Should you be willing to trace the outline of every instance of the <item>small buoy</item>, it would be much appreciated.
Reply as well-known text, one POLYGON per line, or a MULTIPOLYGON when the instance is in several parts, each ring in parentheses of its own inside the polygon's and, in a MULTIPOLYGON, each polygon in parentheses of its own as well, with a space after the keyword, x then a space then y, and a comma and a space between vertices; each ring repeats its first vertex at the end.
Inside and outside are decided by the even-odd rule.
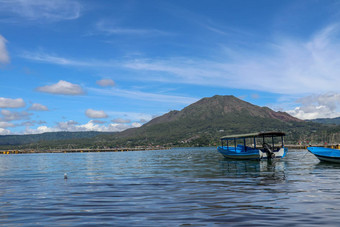
POLYGON ((68 179, 67 175, 68 174, 64 173, 64 179, 68 179))

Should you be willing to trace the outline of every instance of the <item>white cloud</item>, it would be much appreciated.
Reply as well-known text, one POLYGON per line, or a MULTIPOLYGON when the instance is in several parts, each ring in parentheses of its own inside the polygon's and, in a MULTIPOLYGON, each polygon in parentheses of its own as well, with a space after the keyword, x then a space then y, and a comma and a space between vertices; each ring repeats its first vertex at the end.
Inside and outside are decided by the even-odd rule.
POLYGON ((87 117, 92 118, 107 118, 108 116, 103 110, 99 110, 87 109, 85 113, 87 117))
POLYGON ((17 108, 24 107, 26 105, 23 99, 21 98, 15 99, 0 97, 0 108, 17 108))
POLYGON ((59 130, 55 128, 50 128, 44 125, 45 126, 40 126, 36 129, 30 129, 28 126, 25 130, 24 134, 39 134, 47 132, 54 132, 61 131, 63 130, 59 130))
POLYGON ((116 84, 115 83, 112 79, 104 79, 96 81, 97 84, 103 87, 112 87, 116 84))
MULTIPOLYGON (((144 123, 148 121, 149 121, 155 117, 156 116, 154 116, 150 114, 134 112, 126 112, 110 111, 109 114, 115 116, 119 116, 119 118, 124 120, 125 119, 129 119, 130 122, 140 122, 144 123), (142 122, 143 121, 145 122, 142 122)), ((120 123, 118 122, 114 122, 114 120, 112 121, 115 123, 120 123)))
MULTIPOLYGON (((141 125, 138 123, 132 123, 131 125, 123 124, 114 124, 114 123, 106 125, 98 124, 95 123, 95 120, 90 120, 90 121, 84 124, 80 124, 74 121, 63 122, 59 122, 55 127, 41 126, 36 129, 32 129, 28 127, 26 129, 24 133, 27 134, 34 134, 47 132, 68 131, 91 131, 110 132, 117 132, 125 130, 129 128, 138 127, 141 125)), ((1 133, 1 128, 0 131, 1 133)))
POLYGON ((0 34, 0 63, 5 64, 9 63, 10 61, 10 60, 6 46, 6 44, 7 40, 2 36, 0 34))
POLYGON ((4 122, 0 121, 0 128, 3 128, 14 127, 14 124, 8 122, 4 122))
POLYGON ((7 129, 1 128, 0 129, 0 135, 7 135, 11 134, 11 131, 7 129))
POLYGON ((127 123, 131 123, 131 120, 119 118, 115 119, 113 119, 112 122, 115 123, 121 123, 126 124, 127 123))
POLYGON ((1 110, 1 114, 4 116, 0 118, 0 121, 13 121, 18 120, 29 119, 29 116, 33 115, 25 111, 17 112, 6 110, 1 110))
POLYGON ((340 93, 326 93, 328 94, 317 95, 313 95, 298 99, 297 102, 301 105, 292 110, 285 111, 295 117, 302 119, 328 118, 340 117, 340 93))
POLYGON ((27 110, 38 111, 48 111, 48 107, 44 105, 37 103, 33 103, 32 106, 27 110))
POLYGON ((79 123, 75 121, 71 120, 70 121, 64 122, 59 122, 57 126, 58 130, 65 131, 77 131, 77 126, 79 123))
POLYGON ((117 62, 111 61, 105 61, 85 60, 78 60, 62 57, 44 53, 42 52, 25 52, 20 55, 21 57, 32 61, 36 61, 40 62, 53 64, 67 66, 75 66, 80 67, 78 66, 85 67, 107 67, 111 68, 117 66, 117 62))
POLYGON ((36 124, 41 125, 46 124, 46 121, 40 121, 42 120, 37 121, 33 120, 34 121, 29 121, 21 122, 20 124, 16 124, 16 126, 24 126, 28 127, 36 125, 36 124))
POLYGON ((302 41, 289 38, 280 38, 269 43, 264 43, 262 49, 254 48, 256 49, 225 48, 225 51, 209 59, 180 58, 162 59, 137 59, 124 64, 125 67, 138 71, 152 72, 149 77, 143 79, 156 80, 169 83, 179 83, 236 88, 245 88, 249 89, 284 94, 304 94, 317 92, 338 91, 340 82, 340 40, 338 37, 340 33, 339 25, 331 25, 318 32, 308 40, 302 41))
POLYGON ((61 80, 58 83, 41 87, 36 88, 37 91, 42 92, 54 94, 71 95, 81 95, 85 93, 84 91, 79 85, 70 83, 70 82, 65 81, 61 80))
MULTIPOLYGON (((32 54, 25 54, 21 57, 37 61, 72 66, 95 67, 121 67, 125 69, 137 71, 141 75, 140 80, 168 83, 178 83, 205 86, 233 88, 240 88, 283 94, 310 94, 316 91, 323 93, 330 91, 339 91, 340 77, 340 38, 340 25, 334 24, 320 30, 306 40, 299 40, 289 37, 279 37, 268 42, 242 48, 237 46, 219 47, 218 53, 214 52, 214 56, 207 56, 207 58, 175 57, 159 59, 137 59, 126 61, 80 61, 38 53, 32 54)), ((142 95, 142 99, 164 99, 157 95, 149 95, 145 93, 137 92, 142 95)), ((132 97, 136 92, 124 92, 116 95, 132 97)))
POLYGON ((82 8, 79 2, 72 0, 47 0, 49 1, 41 0, 33 0, 35 1, 27 0, 0 0, 0 13, 7 15, 12 20, 7 20, 12 22, 21 18, 26 20, 37 21, 42 23, 54 21, 69 20, 75 19, 79 18, 81 9, 82 8))
POLYGON ((142 126, 142 124, 137 122, 135 122, 133 123, 132 124, 133 127, 138 127, 142 126))
POLYGON ((111 35, 130 35, 149 36, 158 36, 171 35, 171 33, 156 29, 149 29, 129 28, 125 28, 114 25, 110 25, 107 23, 103 21, 101 21, 96 24, 96 29, 101 32, 111 35))
POLYGON ((151 101, 170 103, 192 104, 193 103, 199 100, 196 98, 181 96, 169 95, 153 93, 144 92, 140 91, 126 90, 115 88, 108 90, 92 88, 87 88, 90 90, 98 94, 106 95, 111 96, 125 97, 126 98, 142 100, 151 101))
POLYGON ((92 120, 93 123, 98 124, 103 124, 108 123, 106 121, 98 120, 92 120))

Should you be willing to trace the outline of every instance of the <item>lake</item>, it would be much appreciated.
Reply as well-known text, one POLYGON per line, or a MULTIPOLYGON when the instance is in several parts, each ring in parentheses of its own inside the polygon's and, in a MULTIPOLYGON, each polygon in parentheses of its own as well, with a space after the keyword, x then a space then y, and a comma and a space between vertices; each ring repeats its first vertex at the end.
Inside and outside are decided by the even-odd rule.
POLYGON ((179 226, 183 225, 202 226, 271 226, 275 225, 306 226, 338 226, 340 222, 340 165, 319 163, 318 159, 305 150, 290 150, 284 159, 272 162, 262 161, 228 161, 213 148, 180 148, 171 150, 93 153, 59 153, 0 155, 0 226, 84 226, 88 225, 133 226, 179 226), (64 179, 64 173, 67 173, 68 179, 64 179))

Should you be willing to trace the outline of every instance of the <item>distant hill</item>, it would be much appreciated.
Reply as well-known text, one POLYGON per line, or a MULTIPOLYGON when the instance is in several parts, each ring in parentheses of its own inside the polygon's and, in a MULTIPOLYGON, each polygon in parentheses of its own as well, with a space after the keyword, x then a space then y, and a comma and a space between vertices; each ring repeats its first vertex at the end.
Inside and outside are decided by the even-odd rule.
POLYGON ((322 124, 329 124, 340 125, 340 117, 336 117, 338 118, 321 118, 309 120, 308 121, 314 122, 322 124))
POLYGON ((91 138, 95 137, 99 135, 108 134, 106 133, 92 131, 88 131, 90 132, 48 132, 40 134, 18 135, 0 135, 0 145, 18 145, 36 143, 44 141, 56 141, 71 140, 78 139, 91 138))

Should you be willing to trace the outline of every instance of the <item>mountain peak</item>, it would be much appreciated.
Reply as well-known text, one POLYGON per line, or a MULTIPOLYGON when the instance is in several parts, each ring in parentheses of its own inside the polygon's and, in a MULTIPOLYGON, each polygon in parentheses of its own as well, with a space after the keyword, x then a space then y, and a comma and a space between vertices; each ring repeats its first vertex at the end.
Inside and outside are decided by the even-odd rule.
POLYGON ((276 112, 267 107, 263 107, 257 106, 231 95, 222 96, 217 95, 207 98, 203 98, 196 102, 184 108, 180 111, 171 111, 150 121, 139 128, 130 129, 118 134, 122 137, 158 138, 163 141, 176 138, 179 140, 187 140, 198 136, 204 138, 204 134, 211 137, 216 137, 221 136, 219 132, 228 133, 242 133, 267 130, 282 130, 295 122, 301 122, 302 120, 295 118, 284 112, 276 112))

